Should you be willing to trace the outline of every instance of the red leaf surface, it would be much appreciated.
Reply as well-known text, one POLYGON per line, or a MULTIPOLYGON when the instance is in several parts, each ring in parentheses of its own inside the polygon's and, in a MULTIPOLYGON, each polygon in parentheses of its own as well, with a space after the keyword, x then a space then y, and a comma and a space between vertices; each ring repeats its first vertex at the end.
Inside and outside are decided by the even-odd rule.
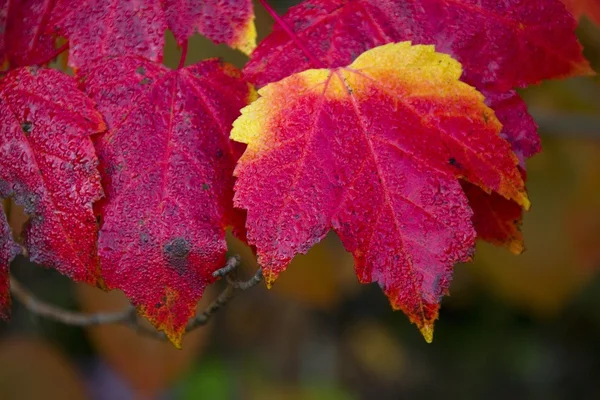
POLYGON ((0 207, 0 318, 6 320, 8 319, 10 311, 9 274, 9 264, 20 251, 20 247, 13 241, 10 227, 5 216, 0 207))
POLYGON ((197 30, 217 42, 224 42, 249 53, 255 46, 254 15, 250 0, 217 1, 169 0, 142 0, 138 1, 104 0, 58 0, 49 25, 52 32, 68 37, 70 44, 70 52, 69 63, 75 68, 80 68, 97 59, 105 56, 138 55, 156 61, 161 61, 163 56, 164 34, 167 27, 173 31, 177 40, 182 43, 197 30))
POLYGON ((562 0, 565 4, 574 17, 578 19, 585 15, 593 21, 598 25, 600 25, 600 0, 562 0))
POLYGON ((24 206, 26 212, 31 218, 24 230, 24 241, 31 260, 40 264, 55 268, 73 279, 95 284, 98 277, 98 261, 96 247, 98 227, 93 213, 92 204, 100 198, 102 193, 94 148, 89 136, 105 129, 102 117, 95 109, 93 102, 77 89, 75 79, 54 70, 24 67, 10 72, 0 81, 0 197, 13 197, 17 204, 24 206))
POLYGON ((158 61, 162 60, 162 54, 166 24, 163 17, 160 1, 156 0, 129 1, 113 0, 57 0, 48 27, 50 32, 66 37, 70 43, 69 64, 75 68, 80 68, 100 57, 128 54, 136 54, 158 61))
POLYGON ((184 42, 197 31, 217 43, 225 43, 248 54, 256 47, 256 33, 252 0, 164 0, 166 21, 179 44, 184 42))
MULTIPOLYGON (((283 19, 316 58, 329 67, 345 66, 364 51, 385 43, 409 40, 416 44, 434 44, 437 51, 449 54, 463 64, 464 70, 463 80, 479 89, 494 89, 503 91, 536 83, 544 79, 591 73, 589 65, 582 55, 575 33, 576 22, 559 0, 435 0, 419 1, 397 0, 308 0, 290 9, 283 19)), ((244 70, 247 77, 259 86, 276 81, 291 74, 313 67, 294 40, 279 26, 275 26, 273 32, 258 46, 244 70)))
POLYGON ((87 92, 98 104, 108 123, 109 131, 96 141, 107 200, 101 204, 102 225, 100 233, 99 248, 103 276, 108 287, 121 289, 153 324, 164 331, 175 345, 179 346, 187 322, 194 314, 196 304, 208 284, 214 281, 212 273, 224 264, 226 251, 225 230, 227 226, 243 226, 243 216, 233 210, 233 168, 244 147, 230 141, 228 137, 231 125, 254 91, 241 78, 241 73, 232 66, 211 60, 175 71, 139 57, 121 57, 102 61, 87 75, 84 83, 87 92))
POLYGON ((515 157, 506 141, 499 136, 501 126, 478 92, 458 80, 462 72, 460 64, 447 56, 434 52, 432 46, 411 46, 406 42, 378 47, 363 54, 348 68, 305 71, 264 87, 259 92, 261 98, 242 110, 242 115, 234 124, 231 138, 249 144, 235 171, 237 177, 235 205, 248 210, 248 240, 256 246, 267 283, 271 284, 296 254, 305 252, 332 228, 337 232, 346 248, 355 256, 357 274, 361 282, 378 282, 388 296, 394 308, 402 309, 421 330, 427 340, 431 339, 441 296, 447 292, 454 263, 470 259, 476 236, 471 221, 472 213, 458 179, 463 177, 487 191, 494 191, 525 206, 529 206, 515 157))
POLYGON ((0 0, 0 26, 4 26, 4 31, 0 31, 0 41, 4 42, 4 49, 0 46, 0 59, 8 59, 11 68, 35 64, 47 60, 55 51, 55 41, 54 36, 44 31, 55 0, 0 0), (3 15, 5 19, 5 25, 2 24, 3 15))

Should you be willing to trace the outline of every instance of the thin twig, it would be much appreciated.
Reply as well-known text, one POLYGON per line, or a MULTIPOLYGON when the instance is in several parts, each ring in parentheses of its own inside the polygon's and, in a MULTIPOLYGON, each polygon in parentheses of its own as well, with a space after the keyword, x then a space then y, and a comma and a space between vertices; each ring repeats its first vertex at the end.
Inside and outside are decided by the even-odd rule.
POLYGON ((108 324, 121 323, 131 317, 132 312, 135 312, 135 308, 131 307, 117 312, 106 312, 89 314, 71 311, 49 304, 39 299, 32 293, 20 284, 18 280, 11 276, 10 279, 10 285, 11 293, 31 312, 39 316, 45 317, 68 325, 79 326, 90 326, 108 324))
MULTIPOLYGON (((31 313, 69 325, 82 327, 111 324, 119 324, 127 326, 137 332, 160 340, 168 340, 164 332, 160 332, 142 325, 134 306, 129 306, 121 311, 111 312, 86 313, 68 310, 49 304, 38 298, 28 290, 15 278, 10 276, 11 294, 26 307, 31 313)), ((253 277, 246 281, 235 281, 235 273, 240 264, 240 256, 232 256, 227 262, 223 268, 214 272, 214 277, 227 277, 227 285, 215 300, 202 312, 189 321, 186 327, 187 333, 207 324, 216 313, 233 298, 236 292, 248 290, 262 281, 262 270, 258 270, 253 277)))
POLYGON ((240 256, 236 255, 229 258, 224 267, 212 273, 213 277, 218 278, 228 275, 235 270, 236 270, 240 262, 240 256))

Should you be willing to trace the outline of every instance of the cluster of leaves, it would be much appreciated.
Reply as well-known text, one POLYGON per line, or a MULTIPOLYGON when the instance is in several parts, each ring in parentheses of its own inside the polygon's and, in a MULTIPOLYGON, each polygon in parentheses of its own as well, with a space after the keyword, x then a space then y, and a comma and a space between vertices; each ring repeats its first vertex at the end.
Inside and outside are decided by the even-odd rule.
MULTIPOLYGON (((395 308, 403 310, 430 342, 441 298, 448 290, 453 264, 471 259, 476 237, 522 252, 523 246, 519 226, 523 209, 530 207, 525 188, 525 160, 541 149, 536 126, 515 89, 547 79, 592 73, 574 33, 576 21, 559 0, 411 0, 305 0, 280 19, 264 1, 260 1, 277 21, 274 31, 256 48, 251 0, 147 0, 136 2, 92 0, 0 0, 0 53, 6 69, 0 83, 0 198, 12 197, 31 216, 21 241, 32 260, 60 271, 75 280, 125 292, 139 311, 177 345, 205 287, 214 281, 213 272, 223 265, 226 250, 225 231, 228 227, 254 248, 269 286, 297 253, 304 253, 333 229, 354 257, 360 282, 378 282, 395 308), (169 28, 185 51, 188 37, 197 32, 250 54, 250 60, 242 72, 215 59, 184 67, 185 53, 176 71, 161 65, 164 31, 169 28), (42 66, 67 48, 75 77, 42 66)), ((8 264, 19 251, 3 216, 0 223, 0 298, 5 316, 8 304, 8 264)))

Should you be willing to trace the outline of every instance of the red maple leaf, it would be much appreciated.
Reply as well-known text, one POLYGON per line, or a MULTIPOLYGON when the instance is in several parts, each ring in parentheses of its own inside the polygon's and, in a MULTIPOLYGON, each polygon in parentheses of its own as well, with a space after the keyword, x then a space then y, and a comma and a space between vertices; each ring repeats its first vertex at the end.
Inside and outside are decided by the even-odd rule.
POLYGON ((103 276, 108 287, 121 289, 155 326, 165 331, 172 342, 179 346, 187 321, 194 315, 197 302, 206 286, 214 281, 212 273, 224 264, 226 250, 225 231, 227 226, 243 227, 243 215, 233 209, 233 168, 245 146, 229 141, 230 126, 254 93, 235 68, 212 59, 176 71, 139 57, 121 57, 101 61, 87 73, 84 81, 85 91, 97 102, 110 130, 95 141, 106 195, 99 208, 102 220, 99 242, 99 250, 103 276))
POLYGON ((12 68, 34 64, 45 61, 55 53, 55 37, 45 31, 48 18, 54 4, 54 0, 0 0, 0 26, 5 29, 0 30, 0 62, 7 60, 12 68))
POLYGON ((261 88, 259 99, 243 110, 232 131, 232 139, 249 144, 234 173, 237 177, 235 205, 248 210, 248 241, 257 247, 259 262, 270 285, 296 254, 305 252, 333 228, 355 258, 357 274, 361 282, 378 282, 395 308, 402 309, 421 330, 427 340, 431 338, 441 296, 447 292, 454 263, 469 260, 474 244, 475 232, 471 223, 472 213, 458 178, 463 178, 489 192, 495 192, 526 207, 529 203, 517 165, 518 161, 507 142, 499 136, 501 126, 476 90, 459 81, 462 71, 459 63, 447 56, 434 52, 432 46, 412 46, 406 42, 378 47, 366 52, 345 68, 311 70, 296 74, 261 88))
POLYGON ((75 80, 59 71, 24 67, 9 72, 0 82, 0 198, 13 197, 16 203, 24 206, 26 212, 31 218, 24 230, 24 242, 32 261, 57 269, 74 280, 97 284, 98 272, 98 261, 96 247, 98 229, 92 206, 102 195, 99 172, 96 167, 98 163, 90 136, 105 129, 102 117, 95 109, 93 102, 77 89, 75 80))
POLYGON ((9 279, 9 264, 20 251, 20 247, 13 241, 10 227, 5 216, 0 207, 0 318, 5 320, 8 319, 10 308, 9 279))
POLYGON ((93 61, 104 56, 139 55, 155 61, 162 61, 165 29, 170 28, 180 44, 193 34, 196 30, 217 42, 224 42, 249 53, 255 46, 255 30, 253 21, 254 17, 251 0, 218 1, 162 0, 144 0, 137 2, 114 0, 58 0, 50 19, 49 29, 53 32, 69 38, 70 48, 69 64, 75 68, 80 68, 93 61))

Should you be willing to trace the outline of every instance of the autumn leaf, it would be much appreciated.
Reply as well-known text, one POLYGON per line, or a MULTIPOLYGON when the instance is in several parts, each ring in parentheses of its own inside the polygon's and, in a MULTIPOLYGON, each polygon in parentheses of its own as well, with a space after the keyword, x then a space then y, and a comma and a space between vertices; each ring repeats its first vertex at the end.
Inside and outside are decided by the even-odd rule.
POLYGON ((135 2, 114 0, 58 0, 49 24, 51 32, 68 37, 70 45, 69 64, 77 69, 99 58, 106 56, 137 55, 160 62, 163 56, 164 34, 167 28, 171 29, 180 44, 197 30, 217 43, 224 42, 247 53, 255 47, 255 38, 254 17, 251 0, 220 1, 164 0, 143 0, 135 2))
POLYGON ((78 90, 74 79, 58 71, 53 70, 24 67, 9 72, 0 82, 0 198, 13 197, 16 203, 23 206, 30 219, 24 231, 24 242, 31 260, 42 265, 55 268, 72 279, 93 284, 97 283, 98 273, 98 261, 96 247, 98 229, 91 205, 103 195, 97 166, 98 162, 89 136, 105 129, 102 117, 94 108, 94 103, 78 90))
POLYGON ((7 320, 10 312, 10 303, 11 305, 9 289, 9 267, 11 262, 20 251, 20 247, 13 241, 10 228, 5 215, 0 208, 0 318, 6 320, 7 320))
POLYGON ((168 25, 180 45, 197 31, 217 43, 225 43, 232 47, 240 50, 246 54, 250 54, 256 46, 256 29, 254 23, 254 14, 252 0, 164 0, 165 17, 168 25))
POLYGON ((577 19, 581 18, 584 15, 591 19, 595 24, 600 25, 600 1, 596 0, 562 0, 568 9, 574 16, 577 19))
POLYGON ((6 59, 12 68, 34 64, 45 61, 55 53, 55 38, 50 34, 45 32, 45 27, 54 4, 54 0, 0 0, 0 26, 5 29, 0 29, 0 63, 6 59))
POLYGON ((459 81, 462 72, 460 64, 448 56, 435 52, 432 46, 413 46, 405 42, 377 47, 361 55, 348 67, 304 71, 263 87, 259 92, 261 98, 242 110, 242 116, 235 121, 231 138, 249 145, 234 171, 237 177, 235 205, 248 211, 247 229, 249 242, 257 247, 259 261, 268 285, 272 284, 297 253, 304 253, 334 228, 347 250, 354 254, 357 276, 362 283, 378 282, 396 309, 402 309, 419 328, 428 342, 432 339, 433 321, 437 318, 440 298, 447 293, 453 264, 471 259, 476 234, 470 221, 472 213, 458 179, 462 177, 489 192, 493 191, 526 207, 530 205, 517 167, 518 161, 506 141, 499 136, 501 126, 479 92, 459 81))
POLYGON ((87 75, 84 82, 85 90, 96 101, 108 124, 109 131, 95 141, 107 199, 99 204, 102 220, 99 247, 103 276, 108 287, 121 289, 154 326, 164 331, 175 345, 179 346, 187 322, 193 315, 204 288, 215 280, 211 274, 224 265, 226 252, 225 229, 229 226, 243 226, 243 214, 233 210, 233 168, 244 147, 228 139, 230 127, 254 92, 241 78, 241 73, 232 66, 211 60, 179 70, 173 70, 139 57, 119 57, 100 61, 87 75))

